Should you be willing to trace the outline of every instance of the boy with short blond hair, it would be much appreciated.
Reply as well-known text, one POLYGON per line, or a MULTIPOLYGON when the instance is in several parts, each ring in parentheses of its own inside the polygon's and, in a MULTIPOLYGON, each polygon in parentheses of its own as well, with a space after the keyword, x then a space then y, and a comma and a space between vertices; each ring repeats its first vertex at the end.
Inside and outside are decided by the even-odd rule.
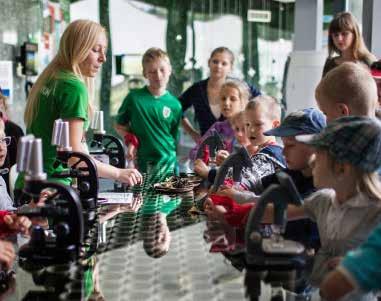
POLYGON ((319 108, 327 117, 327 123, 341 117, 352 115, 360 116, 375 117, 375 113, 378 106, 377 86, 368 69, 362 65, 350 62, 346 62, 332 70, 320 81, 315 91, 315 95, 319 108))
POLYGON ((131 160, 137 159, 138 169, 143 172, 147 172, 147 165, 162 162, 176 166, 176 149, 178 140, 179 128, 181 117, 181 105, 177 98, 172 95, 166 88, 172 71, 169 58, 166 52, 158 48, 149 48, 142 57, 143 73, 144 77, 148 80, 148 85, 140 89, 131 90, 119 108, 115 127, 118 133, 123 137, 128 137, 132 134, 138 138, 139 146, 137 150, 131 142, 128 147, 128 159, 131 160))
POLYGON ((151 47, 153 48, 149 48, 144 54, 142 58, 143 74, 144 72, 145 66, 153 61, 158 60, 163 60, 167 62, 170 66, 170 60, 168 55, 166 52, 159 48, 151 47))
POLYGON ((281 107, 278 101, 274 98, 270 96, 266 95, 262 95, 252 99, 247 105, 246 107, 246 111, 249 110, 253 110, 258 108, 259 111, 270 120, 274 122, 277 122, 278 126, 280 124, 281 116, 281 107))

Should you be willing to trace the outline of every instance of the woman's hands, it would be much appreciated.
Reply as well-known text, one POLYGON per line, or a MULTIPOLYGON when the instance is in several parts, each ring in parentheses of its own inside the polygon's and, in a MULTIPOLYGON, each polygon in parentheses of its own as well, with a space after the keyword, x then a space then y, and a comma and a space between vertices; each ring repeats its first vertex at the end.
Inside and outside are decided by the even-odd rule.
POLYGON ((116 180, 122 183, 125 183, 131 186, 133 186, 142 183, 142 176, 138 170, 136 169, 118 169, 116 180))

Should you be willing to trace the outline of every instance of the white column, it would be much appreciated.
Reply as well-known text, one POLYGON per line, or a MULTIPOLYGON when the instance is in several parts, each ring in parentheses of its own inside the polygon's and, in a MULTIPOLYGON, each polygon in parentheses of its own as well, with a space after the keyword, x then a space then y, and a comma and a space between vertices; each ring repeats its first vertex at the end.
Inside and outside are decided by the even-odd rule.
POLYGON ((294 51, 320 51, 322 47, 322 32, 323 10, 323 0, 295 0, 295 26, 294 47, 294 51))
POLYGON ((370 51, 374 54, 380 59, 381 57, 381 0, 363 0, 363 36, 366 44, 370 51))

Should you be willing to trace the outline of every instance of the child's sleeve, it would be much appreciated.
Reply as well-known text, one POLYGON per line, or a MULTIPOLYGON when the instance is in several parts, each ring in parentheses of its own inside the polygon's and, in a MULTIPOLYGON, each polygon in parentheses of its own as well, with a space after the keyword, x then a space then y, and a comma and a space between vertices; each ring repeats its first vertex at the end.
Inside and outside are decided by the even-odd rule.
POLYGON ((5 210, 1 210, 0 213, 0 235, 8 234, 9 233, 14 231, 12 229, 11 231, 6 223, 5 224, 4 217, 7 215, 11 214, 10 212, 5 210))
POLYGON ((381 289, 381 255, 380 257, 381 249, 381 225, 379 225, 364 244, 361 245, 358 249, 348 252, 342 261, 339 269, 355 286, 360 288, 365 291, 377 290, 381 289))
POLYGON ((276 170, 275 163, 270 159, 266 156, 260 153, 258 153, 251 158, 253 165, 251 168, 246 170, 246 175, 242 177, 242 183, 249 191, 253 192, 257 192, 258 186, 262 178, 269 175, 273 174, 276 170))
POLYGON ((238 204, 242 204, 255 202, 258 200, 259 196, 254 193, 255 192, 247 191, 240 191, 236 190, 233 195, 232 197, 238 204))
POLYGON ((248 84, 251 96, 251 98, 254 98, 260 95, 261 95, 261 94, 260 90, 255 87, 254 85, 250 84, 248 84))
POLYGON ((130 104, 132 96, 130 92, 123 101, 123 102, 118 111, 116 118, 116 123, 121 125, 125 125, 128 124, 129 120, 129 112, 130 104))
POLYGON ((315 192, 305 199, 303 205, 304 214, 310 219, 318 224, 326 222, 326 215, 334 197, 335 193, 332 189, 323 189, 315 192))

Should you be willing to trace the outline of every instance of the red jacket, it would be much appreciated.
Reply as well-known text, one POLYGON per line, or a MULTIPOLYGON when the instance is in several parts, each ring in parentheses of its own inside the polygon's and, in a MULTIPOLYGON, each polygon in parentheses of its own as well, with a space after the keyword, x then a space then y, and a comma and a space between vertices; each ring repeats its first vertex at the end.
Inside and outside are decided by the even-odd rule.
POLYGON ((10 229, 6 223, 5 224, 4 218, 6 215, 10 215, 12 213, 8 211, 1 211, 0 209, 0 236, 6 235, 14 232, 14 231, 10 229))

